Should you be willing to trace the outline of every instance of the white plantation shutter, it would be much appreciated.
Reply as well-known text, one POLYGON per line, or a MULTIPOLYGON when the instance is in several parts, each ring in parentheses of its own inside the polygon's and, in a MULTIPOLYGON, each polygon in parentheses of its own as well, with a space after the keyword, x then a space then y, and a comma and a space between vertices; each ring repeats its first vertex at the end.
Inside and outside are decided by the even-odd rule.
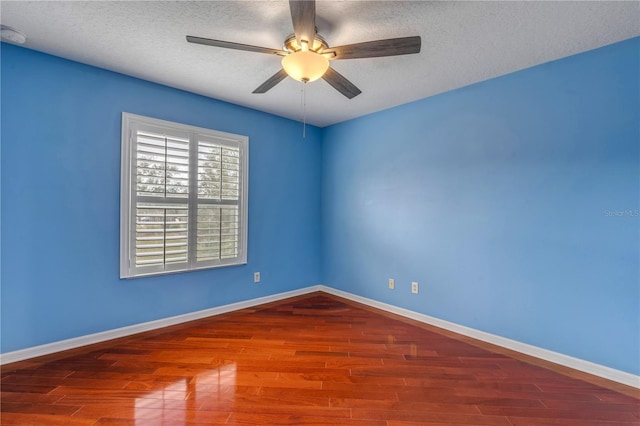
POLYGON ((239 243, 238 208, 234 206, 220 206, 201 204, 198 205, 197 238, 197 260, 202 261, 233 258, 237 256, 239 247, 239 243))
POLYGON ((144 196, 180 197, 187 198, 189 191, 189 140, 188 135, 181 137, 175 135, 161 134, 155 134, 148 131, 139 130, 133 136, 136 140, 136 170, 137 196, 144 196))
POLYGON ((121 277, 125 278, 246 263, 247 217, 247 187, 248 141, 245 137, 123 113, 121 229, 121 277))
POLYGON ((200 138, 198 142, 198 177, 197 256, 198 260, 226 259, 236 257, 239 248, 238 203, 240 196, 240 149, 226 145, 222 141, 211 138, 200 138))

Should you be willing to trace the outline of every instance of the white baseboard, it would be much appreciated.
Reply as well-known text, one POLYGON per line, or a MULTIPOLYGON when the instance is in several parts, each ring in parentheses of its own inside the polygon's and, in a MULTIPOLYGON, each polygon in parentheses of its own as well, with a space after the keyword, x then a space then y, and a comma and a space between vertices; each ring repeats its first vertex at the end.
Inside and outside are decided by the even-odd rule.
POLYGON ((318 290, 389 312, 424 323, 428 324, 466 336, 551 362, 636 388, 640 388, 640 376, 629 373, 545 349, 506 338, 457 324, 388 304, 329 287, 321 285, 318 290))
POLYGON ((305 294, 316 291, 320 291, 320 286, 313 286, 304 288, 249 300, 207 309, 185 314, 114 329, 28 348, 0 354, 0 365, 11 363, 97 343, 174 325, 255 306, 305 294))
POLYGON ((580 359, 460 325, 423 314, 322 285, 316 285, 295 290, 203 310, 171 317, 64 340, 6 353, 0 355, 0 365, 11 363, 49 354, 161 328, 272 302, 313 292, 321 291, 421 322, 502 347, 613 381, 640 389, 640 376, 618 370, 580 359))

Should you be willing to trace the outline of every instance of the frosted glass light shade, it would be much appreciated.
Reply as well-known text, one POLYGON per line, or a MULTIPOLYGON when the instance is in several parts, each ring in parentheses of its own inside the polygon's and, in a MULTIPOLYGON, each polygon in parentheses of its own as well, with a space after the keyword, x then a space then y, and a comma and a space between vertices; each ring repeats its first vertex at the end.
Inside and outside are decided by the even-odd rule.
POLYGON ((329 67, 329 61, 323 56, 312 51, 298 51, 285 56, 282 60, 282 65, 289 76, 296 80, 310 82, 321 78, 329 67))

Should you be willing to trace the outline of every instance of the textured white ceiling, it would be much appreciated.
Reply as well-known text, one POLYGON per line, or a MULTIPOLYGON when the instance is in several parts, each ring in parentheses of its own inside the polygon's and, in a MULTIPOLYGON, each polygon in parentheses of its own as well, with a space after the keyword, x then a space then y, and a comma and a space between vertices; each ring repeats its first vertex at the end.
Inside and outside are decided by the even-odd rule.
MULTIPOLYGON (((350 101, 321 79, 306 86, 306 114, 308 123, 325 126, 474 83, 535 65, 640 35, 640 3, 636 1, 548 2, 526 1, 511 2, 405 1, 376 2, 370 1, 319 1, 316 7, 318 32, 333 46, 387 38, 418 35, 422 37, 422 50, 420 54, 394 57, 333 61, 332 66, 362 90, 362 94, 350 101)), ((202 1, 198 2, 146 1, 54 1, 38 2, 1 0, 0 5, 0 22, 26 33, 25 47, 297 120, 301 117, 301 83, 288 78, 265 94, 251 94, 253 90, 280 68, 280 57, 263 54, 188 44, 184 36, 192 35, 280 49, 286 36, 293 32, 287 1, 202 1)))

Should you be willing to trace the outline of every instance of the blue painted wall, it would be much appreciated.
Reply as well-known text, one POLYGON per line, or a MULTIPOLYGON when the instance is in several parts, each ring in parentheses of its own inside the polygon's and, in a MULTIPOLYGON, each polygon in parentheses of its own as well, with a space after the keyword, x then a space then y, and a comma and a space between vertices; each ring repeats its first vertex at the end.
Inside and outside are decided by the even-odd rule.
POLYGON ((1 175, 2 181, 1 220, 2 253, 1 264, 1 352, 6 352, 304 287, 320 283, 320 213, 321 129, 309 127, 304 141, 300 123, 10 45, 1 44, 1 175), (165 276, 127 280, 119 280, 119 212, 121 115, 122 111, 250 136, 248 265, 165 276), (261 271, 262 283, 253 285, 253 271, 261 271))
POLYGON ((636 38, 326 128, 323 145, 323 283, 339 289, 631 373, 640 374, 640 329, 639 250, 640 38, 636 38), (420 294, 410 294, 410 281, 419 281, 420 294), (396 291, 387 289, 387 279, 396 278, 396 291))

